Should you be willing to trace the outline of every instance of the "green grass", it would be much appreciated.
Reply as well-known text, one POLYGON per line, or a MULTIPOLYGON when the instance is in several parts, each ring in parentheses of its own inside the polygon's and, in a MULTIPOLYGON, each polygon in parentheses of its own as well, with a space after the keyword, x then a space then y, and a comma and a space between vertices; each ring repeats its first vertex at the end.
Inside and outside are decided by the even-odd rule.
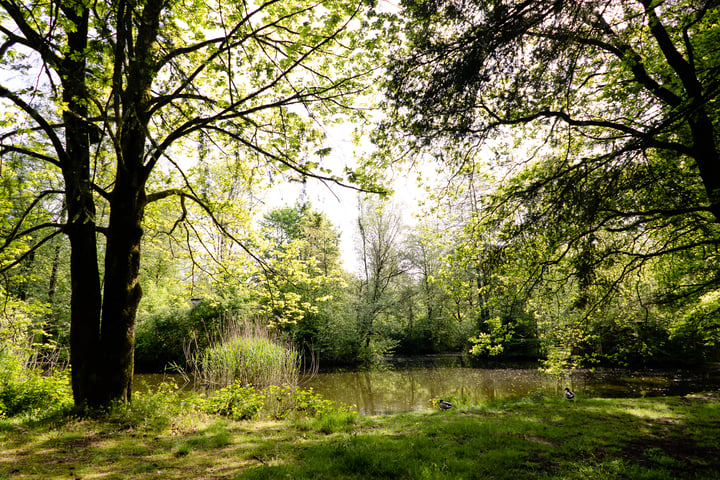
POLYGON ((211 385, 227 386, 236 383, 259 386, 290 384, 296 384, 300 374, 298 353, 292 347, 273 337, 267 328, 247 323, 232 328, 215 343, 197 355, 195 362, 199 368, 197 375, 204 382, 211 385))
POLYGON ((143 416, 127 412, 130 422, 117 413, 97 418, 67 418, 39 424, 8 420, 0 421, 0 479, 190 479, 320 479, 640 479, 720 479, 720 397, 706 396, 633 399, 582 399, 572 403, 552 398, 539 398, 465 406, 447 411, 430 411, 367 418, 351 412, 332 412, 316 417, 277 421, 234 421, 193 411, 163 413, 164 422, 137 420, 143 416))

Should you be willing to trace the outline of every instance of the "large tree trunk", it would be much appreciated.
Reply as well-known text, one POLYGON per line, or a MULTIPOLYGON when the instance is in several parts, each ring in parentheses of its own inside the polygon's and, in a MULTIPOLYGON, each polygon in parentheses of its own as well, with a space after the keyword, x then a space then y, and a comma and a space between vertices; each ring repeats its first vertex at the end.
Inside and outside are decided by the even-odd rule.
POLYGON ((95 404, 100 381, 98 355, 100 344, 100 320, 101 298, 100 279, 97 256, 95 208, 91 183, 87 116, 87 108, 83 102, 87 95, 84 53, 87 46, 88 26, 88 10, 76 10, 75 5, 62 9, 68 20, 76 27, 68 33, 68 51, 62 64, 63 99, 68 104, 64 115, 67 157, 62 159, 68 219, 67 233, 71 247, 70 267, 71 271, 71 327, 70 338, 73 394, 76 405, 95 404))
POLYGON ((122 108, 116 154, 117 168, 113 191, 109 196, 110 216, 106 234, 104 285, 101 291, 96 238, 95 210, 90 175, 87 108, 81 102, 86 98, 84 53, 87 46, 87 11, 76 13, 75 6, 65 13, 76 27, 68 36, 69 51, 64 67, 64 95, 69 107, 65 117, 69 159, 64 162, 70 224, 68 231, 71 243, 72 306, 71 323, 71 354, 74 398, 77 405, 100 406, 115 401, 131 401, 134 363, 134 333, 136 314, 141 297, 139 278, 142 223, 146 202, 145 186, 152 163, 144 165, 147 134, 150 88, 154 75, 154 48, 163 1, 151 0, 145 5, 133 46, 133 24, 128 21, 131 5, 122 2, 118 17, 118 37, 115 82, 116 105, 122 108), (124 55, 130 51, 134 52, 125 62, 124 55))
MULTIPOLYGON (((148 134, 149 109, 151 95, 150 90, 155 73, 154 66, 154 52, 163 2, 158 0, 148 1, 143 9, 142 20, 135 37, 134 54, 129 60, 125 86, 119 97, 122 105, 122 117, 120 125, 119 146, 115 184, 110 201, 110 218, 107 233, 107 247, 105 255, 105 282, 103 302, 101 334, 105 369, 105 401, 118 400, 131 401, 134 364, 134 335, 136 314, 142 294, 139 281, 140 255, 143 216, 147 202, 145 186, 152 162, 145 166, 146 141, 148 134)), ((132 26, 121 20, 117 28, 127 43, 132 41, 132 26)), ((123 68, 123 62, 117 62, 115 68, 123 68)), ((121 75, 116 74, 116 82, 121 75)))
POLYGON ((136 313, 142 294, 139 282, 140 254, 140 246, 142 234, 141 222, 145 204, 145 195, 142 187, 126 182, 118 182, 113 195, 105 261, 105 281, 101 331, 105 386, 105 401, 120 400, 131 401, 134 358, 134 332, 136 313))

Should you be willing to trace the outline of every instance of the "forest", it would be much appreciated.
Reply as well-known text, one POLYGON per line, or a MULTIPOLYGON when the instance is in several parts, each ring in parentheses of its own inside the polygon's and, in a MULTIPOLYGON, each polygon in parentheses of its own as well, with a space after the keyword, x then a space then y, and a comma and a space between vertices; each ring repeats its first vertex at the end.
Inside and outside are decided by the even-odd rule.
POLYGON ((626 367, 693 366, 720 361, 720 2, 713 0, 404 0, 400 6, 386 0, 286 0, 211 2, 195 0, 0 0, 0 368, 5 382, 21 368, 50 372, 68 367, 74 403, 95 406, 131 398, 133 373, 206 370, 205 354, 230 340, 235 329, 260 330, 319 366, 369 366, 387 357, 455 352, 494 362, 535 362, 549 372, 601 366, 626 367), (312 186, 354 196, 343 207, 354 228, 343 233, 318 203, 302 196, 278 206, 273 194, 312 186), (390 179, 415 177, 424 197, 407 208, 390 179), (350 155, 339 153, 330 141, 339 131, 352 146, 350 155), (352 235, 353 252, 342 251, 341 234, 352 235))

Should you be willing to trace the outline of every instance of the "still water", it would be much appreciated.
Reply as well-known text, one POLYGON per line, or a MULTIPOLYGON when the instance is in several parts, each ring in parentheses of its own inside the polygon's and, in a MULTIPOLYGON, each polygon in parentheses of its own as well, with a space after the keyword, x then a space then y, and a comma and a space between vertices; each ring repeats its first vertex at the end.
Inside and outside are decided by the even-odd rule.
MULTIPOLYGON (((565 386, 570 387, 580 397, 634 397, 690 394, 696 392, 718 392, 720 388, 720 366, 696 370, 669 370, 637 371, 619 370, 575 371, 571 375, 559 378, 541 373, 535 368, 480 368, 467 365, 463 358, 417 359, 388 363, 381 370, 321 372, 303 382, 303 388, 311 388, 326 399, 355 406, 358 412, 369 415, 414 411, 430 408, 430 400, 446 397, 463 398, 470 404, 495 399, 524 397, 534 394, 561 396, 565 386)), ((139 374, 136 381, 152 383, 156 378, 139 374)))

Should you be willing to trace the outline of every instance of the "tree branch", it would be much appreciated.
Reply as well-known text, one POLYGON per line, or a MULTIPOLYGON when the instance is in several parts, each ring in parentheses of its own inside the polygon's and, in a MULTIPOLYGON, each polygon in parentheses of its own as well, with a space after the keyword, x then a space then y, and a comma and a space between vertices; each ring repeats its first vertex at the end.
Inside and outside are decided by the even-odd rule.
POLYGON ((21 37, 4 27, 0 26, 0 30, 10 39, 27 47, 37 52, 45 62, 51 65, 55 68, 59 67, 61 63, 61 58, 52 51, 50 45, 43 36, 30 26, 19 7, 14 2, 7 0, 0 0, 0 6, 8 13, 12 20, 25 37, 21 37))
POLYGON ((686 146, 676 142, 669 142, 657 140, 654 136, 655 132, 644 132, 631 127, 627 125, 607 120, 596 119, 584 120, 575 119, 565 112, 561 111, 555 111, 548 109, 543 109, 527 115, 510 119, 500 117, 497 113, 493 111, 483 103, 478 105, 496 121, 488 126, 491 128, 501 125, 513 125, 529 123, 540 118, 556 118, 561 120, 570 126, 583 127, 593 127, 604 128, 620 132, 631 138, 636 138, 643 141, 643 146, 638 145, 638 148, 647 147, 674 151, 689 156, 693 157, 693 150, 686 146))
MULTIPOLYGON (((58 228, 58 230, 48 235, 32 246, 29 250, 25 252, 13 261, 6 265, 0 266, 0 273, 4 273, 21 263, 24 259, 28 258, 31 254, 39 249, 43 245, 58 235, 62 234, 63 232, 64 225, 52 224, 43 224, 32 230, 36 230, 40 228, 49 228, 51 227, 58 228)), ((4 245, 0 250, 4 249, 4 245)))
POLYGON ((217 218, 211 207, 198 197, 190 194, 180 189, 170 189, 148 195, 147 200, 148 204, 163 199, 173 196, 177 196, 181 198, 189 199, 199 206, 212 221, 214 226, 224 235, 236 244, 252 258, 255 262, 259 264, 264 271, 272 270, 272 268, 262 259, 253 253, 245 244, 235 237, 232 233, 227 230, 217 218))
POLYGON ((7 98, 18 107, 29 115, 39 126, 48 137, 50 140, 59 158, 59 163, 53 162, 56 165, 62 165, 66 159, 66 152, 64 146, 64 144, 56 134, 52 125, 49 124, 41 114, 26 102, 5 87, 0 84, 0 97, 7 98))

